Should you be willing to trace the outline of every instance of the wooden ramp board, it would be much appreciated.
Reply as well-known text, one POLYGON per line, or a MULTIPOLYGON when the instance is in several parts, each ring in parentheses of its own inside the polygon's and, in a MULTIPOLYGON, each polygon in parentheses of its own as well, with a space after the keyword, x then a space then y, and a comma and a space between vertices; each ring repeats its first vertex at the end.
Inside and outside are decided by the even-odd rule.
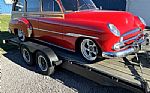
MULTIPOLYGON (((142 87, 142 83, 141 78, 142 80, 141 75, 148 83, 149 85, 150 83, 150 64, 146 59, 142 58, 139 59, 143 62, 141 63, 147 66, 145 67, 144 65, 143 70, 143 75, 140 68, 140 67, 137 62, 132 62, 132 59, 135 59, 135 56, 133 55, 131 55, 127 57, 131 62, 132 66, 126 66, 125 63, 122 58, 106 59, 105 60, 101 59, 97 60, 98 61, 92 64, 87 64, 87 63, 79 54, 75 53, 74 53, 67 51, 54 47, 51 48, 55 51, 55 52, 58 56, 59 55, 64 58, 68 60, 70 60, 70 62, 74 62, 78 64, 86 66, 90 68, 109 75, 115 77, 119 79, 127 82, 132 84, 136 86, 142 87)), ((141 55, 140 57, 142 57, 141 55)))

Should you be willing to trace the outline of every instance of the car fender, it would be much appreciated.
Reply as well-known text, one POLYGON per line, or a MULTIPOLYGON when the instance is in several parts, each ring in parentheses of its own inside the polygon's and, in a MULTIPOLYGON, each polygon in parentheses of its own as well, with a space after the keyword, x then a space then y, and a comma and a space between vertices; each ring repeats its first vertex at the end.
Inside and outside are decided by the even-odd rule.
MULTIPOLYGON (((25 18, 23 17, 18 19, 18 23, 23 22, 22 23, 24 24, 22 25, 25 25, 27 31, 26 34, 27 32, 27 37, 31 37, 33 31, 33 27, 32 26, 28 20, 25 18)), ((19 25, 20 24, 18 24, 18 25, 19 25)))
POLYGON ((139 27, 140 27, 141 30, 144 30, 145 29, 145 25, 141 22, 138 16, 136 16, 134 17, 135 21, 135 25, 139 27))
POLYGON ((71 27, 72 31, 71 33, 70 31, 66 32, 66 33, 64 37, 64 40, 70 44, 72 46, 66 48, 72 49, 75 50, 73 49, 77 50, 78 40, 79 42, 82 37, 82 39, 85 38, 89 38, 95 41, 99 47, 102 51, 104 50, 105 52, 105 47, 108 46, 108 45, 104 45, 105 42, 104 41, 108 42, 111 36, 113 38, 113 42, 110 43, 112 44, 108 44, 110 45, 114 44, 113 43, 118 41, 118 38, 115 37, 111 31, 109 31, 108 24, 109 23, 97 21, 81 20, 67 20, 63 23, 66 25, 67 25, 67 30, 68 28, 70 29, 71 27), (69 40, 71 39, 72 41, 69 40))

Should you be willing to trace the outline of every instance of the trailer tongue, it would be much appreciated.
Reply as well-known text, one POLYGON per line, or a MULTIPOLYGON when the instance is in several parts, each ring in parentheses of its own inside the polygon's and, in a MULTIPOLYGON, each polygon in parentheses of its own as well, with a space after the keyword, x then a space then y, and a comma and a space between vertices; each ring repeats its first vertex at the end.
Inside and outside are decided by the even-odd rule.
MULTIPOLYGON (((4 43, 10 43, 14 45, 18 45, 19 47, 24 46, 26 46, 29 50, 30 52, 34 54, 34 50, 35 51, 40 49, 46 55, 50 57, 48 58, 54 60, 53 62, 52 60, 52 66, 56 66, 60 65, 63 68, 73 72, 89 79, 101 84, 109 86, 117 86, 125 88, 130 90, 136 93, 142 93, 140 92, 146 93, 150 93, 150 87, 149 89, 150 83, 150 71, 149 66, 150 68, 149 60, 149 56, 150 58, 149 52, 146 52, 128 56, 129 57, 111 59, 107 58, 101 58, 94 63, 90 64, 86 63, 86 61, 80 57, 81 56, 76 53, 74 53, 54 47, 50 44, 49 43, 37 40, 31 40, 23 43, 18 41, 17 38, 14 38, 6 40, 5 41, 4 43), (57 58, 60 60, 56 60, 57 58), (47 52, 52 51, 49 53, 47 52), (44 50, 47 49, 47 51, 44 50)), ((50 71, 53 70, 55 69, 50 69, 50 71)))

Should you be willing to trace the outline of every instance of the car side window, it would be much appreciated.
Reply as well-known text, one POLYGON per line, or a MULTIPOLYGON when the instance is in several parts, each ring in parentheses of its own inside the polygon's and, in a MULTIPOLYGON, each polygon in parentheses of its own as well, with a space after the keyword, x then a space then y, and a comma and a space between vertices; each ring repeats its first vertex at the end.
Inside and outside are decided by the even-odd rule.
POLYGON ((27 12, 39 12, 40 10, 40 0, 27 0, 27 12))
POLYGON ((14 9, 14 11, 24 12, 25 8, 24 10, 25 6, 24 8, 25 4, 25 1, 23 0, 18 0, 18 2, 16 2, 14 9))
POLYGON ((43 0, 42 4, 43 2, 43 11, 49 11, 56 12, 60 12, 61 10, 58 4, 55 0, 43 0))
POLYGON ((57 2, 54 0, 54 11, 56 12, 60 12, 61 10, 57 2))
MULTIPOLYGON (((65 8, 66 11, 77 11, 78 10, 78 7, 77 7, 78 3, 77 2, 78 0, 61 0, 62 3, 64 8, 65 8)), ((80 1, 80 0, 79 1, 80 1)))

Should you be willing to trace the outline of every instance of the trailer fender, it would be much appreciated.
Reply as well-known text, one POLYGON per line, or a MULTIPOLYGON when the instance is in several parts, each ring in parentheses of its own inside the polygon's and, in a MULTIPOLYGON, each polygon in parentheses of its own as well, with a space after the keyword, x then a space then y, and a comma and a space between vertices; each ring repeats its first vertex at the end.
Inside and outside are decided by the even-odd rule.
POLYGON ((48 65, 52 66, 54 65, 57 66, 61 64, 63 62, 59 60, 55 52, 50 48, 46 48, 39 51, 42 51, 46 56, 47 54, 48 59, 49 57, 50 62, 53 62, 48 65))
POLYGON ((41 45, 36 43, 30 42, 24 42, 20 45, 22 46, 26 46, 33 55, 33 56, 38 52, 40 51, 41 52, 45 54, 49 59, 51 63, 49 63, 49 66, 57 66, 61 64, 63 62, 61 61, 60 61, 58 57, 54 51, 49 47, 41 45))

